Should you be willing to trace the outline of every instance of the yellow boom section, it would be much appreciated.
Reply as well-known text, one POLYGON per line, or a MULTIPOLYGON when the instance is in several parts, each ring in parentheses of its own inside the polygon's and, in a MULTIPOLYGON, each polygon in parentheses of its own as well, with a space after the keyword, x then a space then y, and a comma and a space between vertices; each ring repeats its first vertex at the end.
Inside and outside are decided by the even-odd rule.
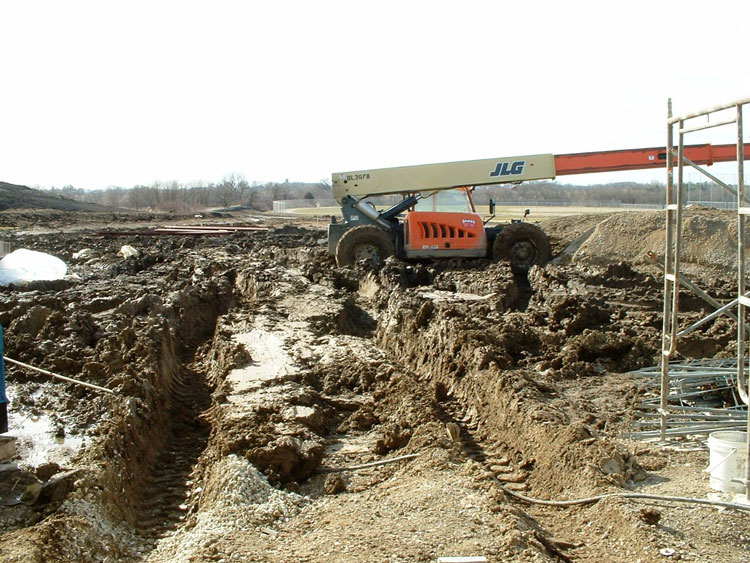
POLYGON ((553 154, 541 154, 523 156, 398 167, 337 173, 332 174, 333 195, 339 203, 347 195, 352 195, 358 198, 374 195, 421 192, 455 188, 461 186, 474 186, 542 179, 551 179, 555 177, 555 160, 553 154))

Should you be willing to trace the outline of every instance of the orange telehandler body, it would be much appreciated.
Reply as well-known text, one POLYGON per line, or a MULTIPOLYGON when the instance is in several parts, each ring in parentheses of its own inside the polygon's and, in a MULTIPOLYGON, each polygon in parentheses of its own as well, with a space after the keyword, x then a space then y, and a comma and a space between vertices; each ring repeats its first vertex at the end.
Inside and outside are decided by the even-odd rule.
MULTIPOLYGON (((350 264, 361 259, 380 261, 393 254, 406 258, 489 257, 509 260, 516 271, 524 272, 535 264, 542 264, 551 258, 549 240, 539 228, 528 223, 515 222, 508 225, 485 226, 486 221, 477 213, 471 192, 474 186, 554 178, 558 176, 589 173, 634 170, 666 167, 666 150, 662 147, 553 155, 547 154, 372 170, 333 174, 333 194, 342 205, 344 224, 333 222, 329 227, 329 252, 335 256, 339 265, 350 264), (373 195, 402 194, 404 199, 387 210, 379 211, 365 199, 373 195)), ((701 145, 683 146, 683 158, 697 166, 737 160, 737 145, 701 145)), ((743 159, 750 159, 750 145, 745 145, 743 159)))

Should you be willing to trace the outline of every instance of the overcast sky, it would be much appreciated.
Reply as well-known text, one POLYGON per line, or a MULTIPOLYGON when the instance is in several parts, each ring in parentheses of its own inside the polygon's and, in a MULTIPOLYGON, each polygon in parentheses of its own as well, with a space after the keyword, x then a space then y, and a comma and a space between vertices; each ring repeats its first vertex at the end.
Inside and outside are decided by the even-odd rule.
MULTIPOLYGON (((750 96, 748 49, 750 4, 747 0, 590 2, 410 1, 144 1, 25 1, 0 3, 0 180, 32 186, 125 187, 157 181, 216 182, 229 173, 242 173, 249 181, 317 181, 339 171, 540 153, 560 153, 665 145, 667 101, 671 96, 676 115, 750 96)), ((664 181, 664 171, 607 175, 604 180, 664 181)), ((731 132, 726 137, 707 140, 735 142, 731 132)), ((601 175, 573 179, 602 181, 601 175)))

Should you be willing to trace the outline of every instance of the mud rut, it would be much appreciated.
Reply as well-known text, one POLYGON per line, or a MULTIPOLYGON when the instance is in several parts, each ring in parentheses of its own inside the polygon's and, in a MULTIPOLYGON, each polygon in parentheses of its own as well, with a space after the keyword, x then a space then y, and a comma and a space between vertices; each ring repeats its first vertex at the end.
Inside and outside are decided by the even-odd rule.
MULTIPOLYGON (((514 278, 507 265, 457 261, 434 267, 390 262, 381 270, 336 269, 317 242, 319 232, 285 228, 264 236, 209 240, 106 240, 85 234, 70 240, 36 237, 22 242, 71 260, 82 281, 41 285, 7 294, 0 315, 10 356, 118 389, 125 398, 110 400, 76 390, 55 388, 58 423, 91 439, 74 463, 78 470, 45 504, 20 508, 0 542, 0 553, 9 560, 150 560, 362 560, 426 560, 457 552, 523 560, 599 560, 601 540, 574 538, 557 518, 510 503, 500 487, 541 496, 570 498, 639 480, 643 472, 634 454, 598 432, 604 427, 627 424, 628 404, 616 412, 599 408, 583 395, 569 396, 562 389, 569 379, 652 364, 655 351, 649 343, 658 330, 653 304, 659 283, 626 267, 590 272, 591 280, 607 279, 612 291, 591 297, 573 290, 565 270, 534 271, 529 285, 514 278), (361 472, 337 472, 345 466, 413 453, 416 459, 361 472), (612 308, 623 286, 639 296, 642 307, 612 308), (126 241, 143 250, 140 258, 121 260, 114 253, 126 241), (602 473, 597 463, 612 458, 622 463, 616 475, 602 473), (77 264, 69 254, 87 245, 95 256, 77 264), (410 514, 421 514, 422 521, 399 523, 410 514), (81 399, 95 415, 80 416, 81 399), (387 542, 382 537, 392 525, 396 531, 387 542), (18 550, 19 540, 34 548, 18 550)), ((614 502, 594 509, 630 531, 615 557, 626 561, 651 541, 648 530, 641 530, 637 513, 614 502)), ((19 384, 20 391, 50 390, 52 384, 31 377, 19 384)))
POLYGON ((139 515, 136 526, 144 537, 155 541, 174 529, 185 519, 192 484, 190 478, 207 444, 211 426, 199 416, 210 407, 210 392, 203 374, 186 368, 179 374, 171 391, 172 399, 168 411, 168 422, 159 439, 164 445, 152 466, 143 471, 143 497, 136 505, 136 511, 139 515))

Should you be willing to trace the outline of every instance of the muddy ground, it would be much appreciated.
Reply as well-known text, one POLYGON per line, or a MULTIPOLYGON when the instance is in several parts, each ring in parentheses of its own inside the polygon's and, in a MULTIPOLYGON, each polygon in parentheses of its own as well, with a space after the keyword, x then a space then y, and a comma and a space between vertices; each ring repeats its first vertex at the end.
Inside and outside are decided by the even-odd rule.
MULTIPOLYGON (((8 365, 11 435, 18 436, 18 453, 0 474, 0 559, 6 561, 434 561, 441 556, 485 556, 490 561, 738 561, 750 559, 750 514, 704 506, 613 498, 582 506, 552 507, 522 502, 512 492, 538 499, 569 500, 607 493, 635 492, 707 498, 707 451, 637 442, 622 437, 637 417, 637 405, 652 392, 627 371, 658 364, 663 278, 647 252, 662 253, 663 214, 643 212, 553 220, 544 225, 553 242, 556 262, 531 271, 527 280, 515 278, 506 264, 477 260, 412 263, 391 259, 379 270, 358 267, 338 269, 326 252, 324 227, 271 217, 220 217, 213 220, 267 226, 269 231, 216 236, 101 235, 143 226, 166 218, 104 216, 13 212, 0 218, 12 246, 44 251, 62 258, 70 266, 67 279, 0 289, 0 315, 8 357, 116 391, 110 394, 65 383, 8 365), (139 253, 126 259, 118 252, 126 244, 139 253)), ((695 210, 685 225, 691 233, 686 270, 721 300, 733 297, 731 220, 717 212, 695 210)), ((682 357, 732 357, 736 328, 721 317, 695 333, 680 348, 682 357)), ((682 304, 696 316, 705 312, 700 301, 686 295, 682 304)))

